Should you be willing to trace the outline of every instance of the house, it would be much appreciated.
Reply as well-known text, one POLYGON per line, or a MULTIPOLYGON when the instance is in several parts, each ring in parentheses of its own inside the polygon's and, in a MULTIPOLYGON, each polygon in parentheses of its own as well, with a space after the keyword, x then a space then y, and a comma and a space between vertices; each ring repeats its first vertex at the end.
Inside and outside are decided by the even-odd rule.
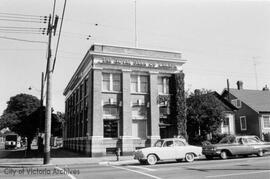
POLYGON ((237 110, 237 108, 233 105, 230 103, 219 94, 217 92, 213 92, 209 94, 212 95, 220 102, 220 103, 224 108, 225 110, 223 112, 224 120, 221 124, 220 129, 220 133, 223 134, 235 134, 235 113, 237 110))
POLYGON ((253 90, 243 89, 243 82, 238 80, 237 85, 237 89, 231 89, 233 88, 226 89, 222 92, 221 96, 225 99, 229 101, 238 108, 235 114, 235 124, 236 134, 247 135, 256 135, 263 139, 268 138, 270 131, 270 94, 269 90, 267 86, 262 89, 264 90, 253 90))

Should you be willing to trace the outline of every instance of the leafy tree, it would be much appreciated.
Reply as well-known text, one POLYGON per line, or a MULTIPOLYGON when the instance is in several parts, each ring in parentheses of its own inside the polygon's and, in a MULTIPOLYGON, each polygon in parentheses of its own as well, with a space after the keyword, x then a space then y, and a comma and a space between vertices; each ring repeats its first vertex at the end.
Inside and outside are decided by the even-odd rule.
MULTIPOLYGON (((45 116, 45 107, 40 107, 40 101, 35 97, 31 95, 25 94, 18 94, 18 95, 11 97, 7 107, 0 119, 0 128, 9 127, 13 131, 17 133, 23 137, 27 137, 28 142, 27 145, 27 149, 31 151, 31 144, 33 139, 37 133, 37 129, 39 129, 39 132, 44 132, 45 116)), ((57 136, 62 136, 62 123, 64 119, 64 114, 57 112, 56 114, 52 114, 52 135, 57 136)))
POLYGON ((223 121, 223 117, 222 113, 225 109, 225 108, 219 100, 215 97, 211 91, 209 91, 202 89, 204 90, 195 90, 195 92, 190 94, 190 95, 187 99, 187 128, 188 134, 191 140, 191 142, 200 142, 204 140, 207 135, 217 131, 217 130, 220 126, 222 121, 223 121))
POLYGON ((23 137, 27 137, 29 142, 28 149, 30 149, 31 140, 32 141, 36 131, 36 128, 29 117, 30 114, 37 110, 40 104, 40 101, 34 96, 27 94, 18 94, 18 95, 11 97, 9 101, 6 103, 8 104, 6 109, 1 117, 0 124, 0 128, 8 127, 13 131, 17 133, 21 136, 23 137))

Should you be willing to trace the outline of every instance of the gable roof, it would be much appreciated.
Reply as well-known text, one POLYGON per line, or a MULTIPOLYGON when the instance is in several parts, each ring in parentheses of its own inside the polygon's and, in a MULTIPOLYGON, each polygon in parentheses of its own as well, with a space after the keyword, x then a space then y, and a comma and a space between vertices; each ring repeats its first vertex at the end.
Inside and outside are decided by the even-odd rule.
POLYGON ((255 90, 251 90, 241 89, 242 90, 234 89, 229 89, 231 94, 240 100, 253 109, 258 112, 270 112, 270 91, 255 90))
POLYGON ((211 94, 213 94, 215 96, 221 101, 225 108, 226 108, 232 111, 238 110, 238 108, 237 108, 232 104, 225 99, 215 91, 210 93, 211 94))

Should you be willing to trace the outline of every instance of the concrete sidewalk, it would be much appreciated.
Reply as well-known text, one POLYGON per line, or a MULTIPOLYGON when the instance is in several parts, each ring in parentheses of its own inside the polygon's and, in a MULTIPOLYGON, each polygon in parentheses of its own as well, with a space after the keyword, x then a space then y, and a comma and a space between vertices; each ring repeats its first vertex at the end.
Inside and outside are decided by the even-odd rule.
MULTIPOLYGON (((118 162, 116 156, 92 157, 94 158, 92 158, 84 155, 71 151, 63 149, 55 149, 51 151, 51 160, 50 165, 80 165, 78 164, 85 165, 95 165, 100 163, 103 164, 108 164, 116 162, 121 163, 128 161, 133 162, 138 162, 132 158, 134 157, 132 156, 120 156, 118 162)), ((29 153, 25 154, 25 150, 0 150, 0 167, 10 166, 14 167, 23 166, 21 167, 32 166, 39 166, 43 165, 43 159, 42 154, 37 152, 37 150, 33 150, 29 153)))
MULTIPOLYGON (((119 157, 119 161, 117 161, 116 156, 108 156, 104 157, 93 157, 95 158, 86 157, 58 158, 51 158, 50 166, 51 165, 89 165, 98 164, 103 165, 118 164, 122 164, 137 163, 137 160, 133 160, 133 156, 121 156, 119 157)), ((13 159, 0 159, 0 167, 18 167, 37 166, 43 166, 43 158, 15 158, 13 159)))

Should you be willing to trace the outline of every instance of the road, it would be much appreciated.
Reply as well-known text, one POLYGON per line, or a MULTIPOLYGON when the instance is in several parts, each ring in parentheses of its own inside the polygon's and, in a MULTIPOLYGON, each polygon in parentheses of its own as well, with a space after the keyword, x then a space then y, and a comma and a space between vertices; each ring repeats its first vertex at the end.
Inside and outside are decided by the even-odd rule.
POLYGON ((261 158, 256 157, 231 159, 225 160, 201 160, 190 163, 182 162, 178 163, 174 162, 165 162, 159 163, 153 166, 136 164, 122 165, 101 165, 95 164, 85 165, 53 166, 39 167, 13 168, 0 168, 0 178, 8 178, 12 179, 17 178, 23 179, 27 178, 40 179, 40 178, 55 179, 67 178, 72 179, 79 179, 83 178, 92 179, 136 179, 140 178, 147 179, 160 179, 179 178, 183 179, 198 178, 205 178, 214 179, 219 178, 224 179, 228 178, 233 179, 239 178, 252 179, 270 179, 270 156, 266 156, 261 158), (64 170, 69 171, 64 173, 64 170))

